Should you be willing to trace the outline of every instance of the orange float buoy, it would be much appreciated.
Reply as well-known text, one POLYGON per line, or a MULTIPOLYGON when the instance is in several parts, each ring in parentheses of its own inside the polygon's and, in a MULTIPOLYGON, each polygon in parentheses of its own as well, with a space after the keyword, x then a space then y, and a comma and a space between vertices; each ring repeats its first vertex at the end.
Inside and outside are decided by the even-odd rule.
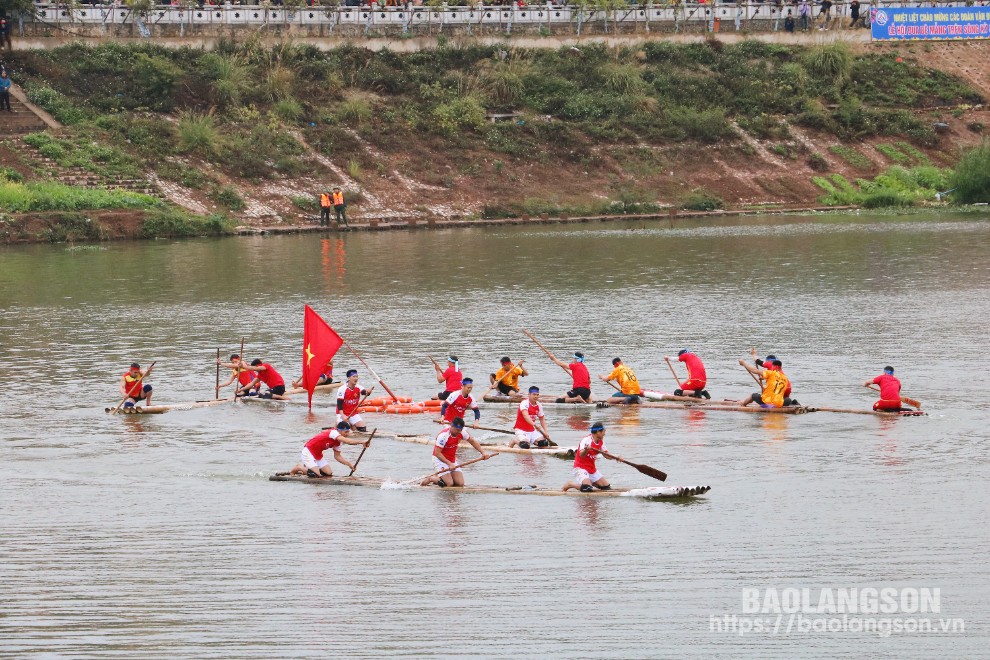
POLYGON ((427 400, 417 404, 427 408, 441 408, 443 404, 443 401, 437 400, 427 400))
POLYGON ((376 406, 383 407, 391 404, 391 399, 386 399, 382 397, 374 398, 365 399, 364 404, 370 406, 376 406))
POLYGON ((398 403, 412 403, 412 397, 408 396, 396 396, 398 403))

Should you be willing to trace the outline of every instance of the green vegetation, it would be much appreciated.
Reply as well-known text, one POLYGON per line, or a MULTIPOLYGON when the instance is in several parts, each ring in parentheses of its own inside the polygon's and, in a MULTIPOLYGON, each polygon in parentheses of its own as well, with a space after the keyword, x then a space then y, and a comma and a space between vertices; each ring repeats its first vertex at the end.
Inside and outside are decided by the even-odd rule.
POLYGON ((909 168, 895 166, 871 180, 857 179, 854 185, 839 174, 812 177, 813 182, 826 193, 818 199, 820 203, 828 205, 854 205, 866 208, 876 208, 900 206, 910 206, 923 201, 934 201, 936 193, 945 189, 950 171, 927 166, 909 168))
POLYGON ((899 164, 910 164, 912 159, 907 155, 898 150, 897 148, 890 144, 879 144, 875 146, 876 150, 892 161, 899 164))
POLYGON ((685 210, 700 211, 711 211, 723 208, 724 204, 720 198, 712 193, 702 188, 698 188, 691 191, 681 204, 681 208, 685 210))
POLYGON ((955 189, 952 195, 954 200, 964 203, 990 203, 990 143, 984 141, 981 145, 964 153, 951 178, 949 185, 955 189))
POLYGON ((146 209, 161 205, 161 201, 153 197, 128 191, 99 189, 70 186, 52 182, 19 183, 0 178, 0 210, 9 212, 50 211, 69 211, 87 209, 146 209))
POLYGON ((862 170, 867 170, 872 168, 872 162, 856 149, 852 147, 844 145, 834 145, 828 149, 854 168, 862 170))
POLYGON ((207 216, 196 216, 175 208, 170 208, 151 212, 147 214, 140 230, 140 236, 147 238, 156 238, 165 237, 172 238, 202 236, 217 236, 231 233, 234 224, 227 216, 220 214, 215 214, 207 216))

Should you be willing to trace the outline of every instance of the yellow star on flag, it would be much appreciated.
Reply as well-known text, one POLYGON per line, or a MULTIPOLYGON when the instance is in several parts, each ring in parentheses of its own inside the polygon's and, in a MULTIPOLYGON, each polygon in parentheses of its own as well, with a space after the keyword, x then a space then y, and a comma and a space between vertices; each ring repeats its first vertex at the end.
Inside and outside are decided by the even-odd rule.
POLYGON ((311 351, 311 344, 307 344, 305 351, 307 358, 306 365, 308 368, 312 360, 315 355, 311 351))

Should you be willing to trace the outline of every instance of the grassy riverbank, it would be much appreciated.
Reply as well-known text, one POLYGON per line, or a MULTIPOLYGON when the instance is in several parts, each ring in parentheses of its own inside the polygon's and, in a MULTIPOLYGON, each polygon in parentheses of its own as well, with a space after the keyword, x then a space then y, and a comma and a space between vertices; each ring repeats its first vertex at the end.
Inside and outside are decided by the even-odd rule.
MULTIPOLYGON (((225 212, 248 224, 308 221, 316 193, 334 184, 346 189, 353 214, 375 216, 500 217, 548 212, 631 213, 675 208, 704 209, 762 204, 815 203, 822 194, 843 204, 870 187, 872 178, 892 167, 945 169, 955 164, 960 146, 977 141, 983 125, 970 108, 983 100, 966 82, 931 67, 927 47, 854 51, 840 43, 809 48, 749 41, 727 46, 716 40, 682 45, 659 41, 623 48, 589 46, 523 50, 504 45, 464 45, 405 54, 348 47, 327 51, 286 42, 270 49, 251 41, 222 43, 213 51, 111 43, 15 53, 10 63, 31 99, 68 127, 62 137, 39 135, 28 139, 46 158, 104 176, 130 176, 150 171, 167 184, 171 197, 197 213, 225 212)), ((927 199, 937 177, 929 171, 923 193, 898 196, 898 204, 927 199)))

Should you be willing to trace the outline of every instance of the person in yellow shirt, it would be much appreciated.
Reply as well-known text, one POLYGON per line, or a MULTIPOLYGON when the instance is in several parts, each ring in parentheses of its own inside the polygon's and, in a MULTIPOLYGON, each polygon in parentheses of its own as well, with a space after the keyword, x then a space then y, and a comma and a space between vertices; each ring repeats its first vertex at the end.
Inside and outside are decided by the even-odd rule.
POLYGON ((757 376, 764 382, 762 393, 754 393, 739 403, 743 407, 755 402, 763 408, 780 407, 784 406, 784 395, 790 382, 782 370, 782 361, 775 359, 769 364, 770 368, 760 370, 751 366, 742 359, 738 362, 751 373, 757 376))
POLYGON ((612 360, 613 370, 609 375, 599 375, 600 379, 608 383, 614 380, 618 383, 619 391, 612 394, 605 402, 612 404, 639 404, 642 392, 637 377, 631 368, 623 364, 621 359, 617 357, 612 360))
POLYGON ((513 364, 509 356, 501 357, 501 367, 497 372, 490 374, 490 383, 494 387, 504 396, 519 395, 519 376, 529 376, 523 365, 523 360, 520 360, 518 365, 513 364))

